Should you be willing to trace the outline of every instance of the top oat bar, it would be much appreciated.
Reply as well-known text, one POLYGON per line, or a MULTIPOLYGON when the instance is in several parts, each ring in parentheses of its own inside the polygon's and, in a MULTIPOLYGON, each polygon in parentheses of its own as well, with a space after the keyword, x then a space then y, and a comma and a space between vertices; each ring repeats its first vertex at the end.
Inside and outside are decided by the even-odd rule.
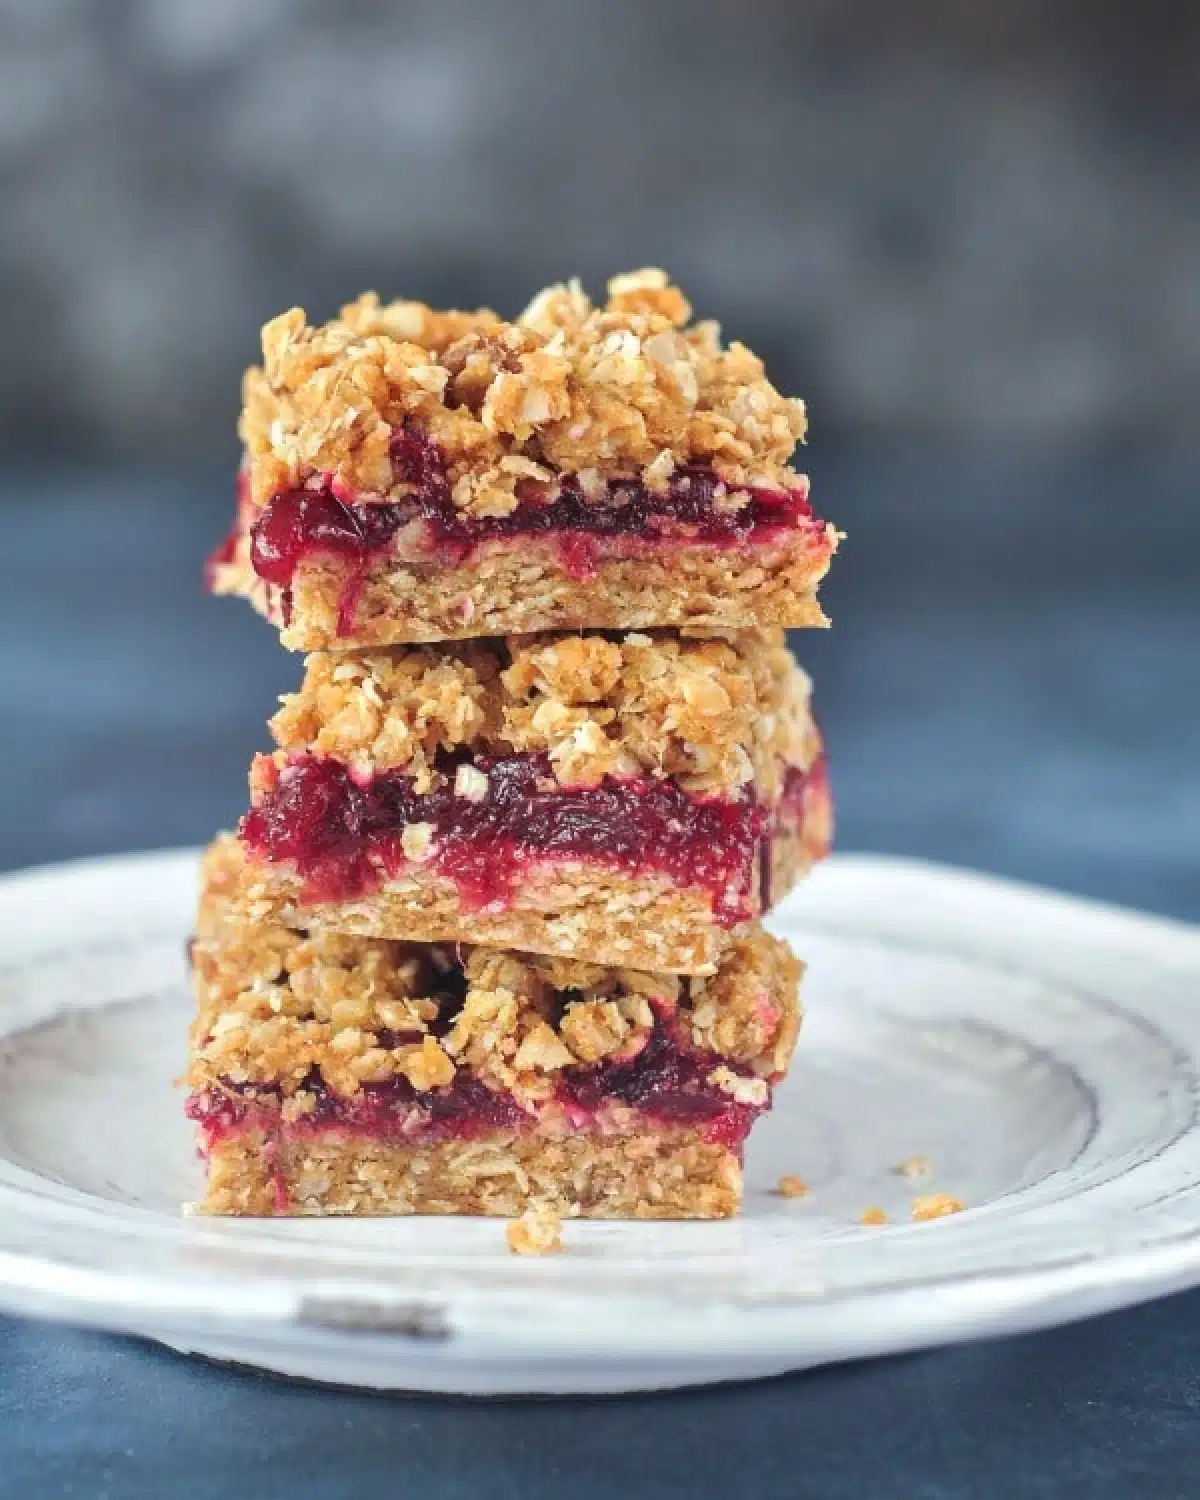
POLYGON ((715 323, 691 321, 691 307, 662 271, 647 269, 612 279, 607 304, 593 307, 577 282, 545 289, 513 323, 488 312, 438 312, 416 302, 383 303, 369 293, 317 328, 296 308, 264 326, 263 365, 247 371, 240 428, 245 450, 234 531, 209 564, 213 591, 241 595, 279 626, 285 646, 308 651, 583 628, 820 626, 827 623, 815 596, 839 537, 811 512, 807 479, 789 466, 806 424, 803 403, 780 395, 744 344, 722 345, 715 323))

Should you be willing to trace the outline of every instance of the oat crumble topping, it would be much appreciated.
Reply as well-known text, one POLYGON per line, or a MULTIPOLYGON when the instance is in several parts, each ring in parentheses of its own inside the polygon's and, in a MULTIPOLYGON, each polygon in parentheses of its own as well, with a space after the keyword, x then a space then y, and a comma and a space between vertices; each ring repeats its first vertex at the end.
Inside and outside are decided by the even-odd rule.
POLYGON ((413 422, 438 444, 447 459, 455 507, 475 517, 506 515, 517 506, 517 486, 525 479, 553 485, 559 474, 575 473, 599 495, 604 479, 643 471, 651 488, 682 464, 712 465, 729 487, 731 505, 738 505, 738 486, 800 487, 805 483, 787 464, 807 425, 803 402, 782 396, 766 377, 761 360, 740 342, 722 345, 716 323, 691 321, 691 306, 662 270, 647 269, 612 278, 604 306, 593 306, 577 281, 544 289, 512 323, 487 310, 438 312, 414 301, 382 304, 374 293, 365 294, 325 325, 313 327, 296 307, 268 322, 262 330, 263 363, 245 373, 240 431, 246 450, 252 502, 257 505, 316 476, 329 476, 337 490, 363 500, 402 498, 408 488, 393 471, 390 447, 394 430, 413 422))
MULTIPOLYGON (((413 775, 418 793, 430 789, 437 753, 472 745, 491 755, 545 751, 560 785, 594 786, 606 775, 672 776, 691 794, 730 794, 754 781, 759 797, 773 798, 786 766, 809 767, 821 748, 809 708, 811 683, 786 650, 782 631, 744 632, 706 638, 632 632, 622 635, 534 635, 443 645, 309 656, 301 690, 285 696, 270 725, 281 757, 303 751, 336 758, 364 774, 402 768, 413 775)), ((458 795, 477 800, 487 794, 483 773, 463 766, 455 786, 458 795)))

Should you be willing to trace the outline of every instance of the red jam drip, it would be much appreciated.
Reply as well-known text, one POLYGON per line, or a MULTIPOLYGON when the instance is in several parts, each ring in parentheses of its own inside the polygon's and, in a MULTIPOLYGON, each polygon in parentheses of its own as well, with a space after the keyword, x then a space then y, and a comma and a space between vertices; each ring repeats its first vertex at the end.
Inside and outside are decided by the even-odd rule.
POLYGON ((221 568, 233 562, 236 556, 239 539, 239 529, 237 520, 226 538, 207 558, 204 570, 204 580, 206 589, 211 592, 215 589, 218 572, 221 568))
POLYGON ((827 757, 822 752, 806 772, 792 767, 786 773, 778 810, 778 826, 788 825, 800 832, 807 840, 812 858, 824 858, 830 853, 830 846, 826 838, 817 845, 815 829, 819 826, 828 829, 829 825, 831 793, 830 789, 827 757))
POLYGON ((390 550, 402 531, 404 554, 445 566, 461 566, 481 546, 492 541, 539 537, 554 541, 563 569, 578 580, 590 577, 602 556, 621 555, 664 541, 730 547, 752 541, 765 542, 803 526, 818 527, 804 491, 748 486, 749 502, 735 512, 719 505, 720 479, 712 468, 694 465, 677 468, 663 491, 651 490, 638 478, 611 479, 601 500, 586 498, 576 476, 563 475, 551 499, 536 483, 525 486, 513 513, 497 517, 469 517, 454 505, 445 460, 438 446, 410 427, 394 434, 391 451, 394 475, 411 490, 402 501, 364 501, 338 494, 328 478, 274 496, 251 526, 251 561, 257 575, 269 584, 289 589, 300 564, 314 556, 337 561, 348 573, 342 609, 346 634, 352 627, 354 608, 365 570, 373 557, 390 550))
MULTIPOLYGON (((460 1071, 448 1088, 420 1093, 400 1074, 386 1083, 365 1085, 356 1096, 340 1096, 329 1089, 315 1069, 302 1086, 316 1098, 315 1108, 295 1121, 281 1122, 277 1111, 279 1090, 229 1082, 190 1097, 185 1113, 203 1128, 206 1148, 247 1128, 260 1128, 273 1138, 336 1132, 376 1139, 428 1144, 532 1127, 537 1120, 508 1093, 491 1089, 479 1079, 460 1071)), ((642 1051, 630 1061, 575 1066, 560 1073, 556 1097, 580 1129, 590 1128, 605 1103, 617 1103, 633 1109, 656 1126, 703 1128, 705 1139, 738 1152, 756 1117, 770 1106, 740 1105, 709 1080, 711 1073, 725 1060, 695 1048, 682 1038, 672 1019, 661 1013, 642 1051)))
POLYGON ((812 787, 824 772, 824 757, 820 756, 808 770, 790 765, 785 771, 779 804, 779 818, 781 823, 796 824, 802 822, 812 787))
POLYGON ((370 892, 408 865, 401 841, 405 827, 418 822, 433 825, 431 870, 454 880, 463 903, 476 909, 507 903, 526 870, 541 861, 578 859, 601 862, 634 873, 656 871, 683 885, 698 885, 710 891, 714 915, 724 926, 751 918, 753 861, 768 828, 767 814, 756 802, 690 798, 673 780, 607 778, 596 788, 559 788, 544 754, 470 761, 488 776, 487 791, 478 802, 454 796, 455 758, 447 758, 435 788, 420 794, 404 772, 383 772, 360 784, 340 761, 304 754, 294 758, 279 771, 275 784, 241 822, 241 837, 256 857, 293 862, 304 881, 306 902, 351 900, 370 892))

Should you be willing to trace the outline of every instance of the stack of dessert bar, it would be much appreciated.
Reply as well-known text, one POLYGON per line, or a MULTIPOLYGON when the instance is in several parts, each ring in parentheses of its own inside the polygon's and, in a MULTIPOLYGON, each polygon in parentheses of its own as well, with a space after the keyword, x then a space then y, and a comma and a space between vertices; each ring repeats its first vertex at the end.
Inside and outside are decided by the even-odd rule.
POLYGON ((254 1214, 520 1213, 533 1204, 569 1216, 714 1218, 738 1209, 743 1141, 787 1069, 799 1027, 799 961, 758 919, 828 848, 832 814, 807 679, 787 651, 782 628, 825 623, 815 593, 837 543, 789 462, 804 429, 804 406, 777 393, 752 352, 700 321, 661 271, 616 277, 599 308, 574 283, 544 290, 516 321, 363 297, 322 328, 294 309, 265 326, 262 367, 247 372, 241 430, 245 448, 235 529, 209 565, 212 589, 246 597, 306 659, 303 681, 270 721, 276 749, 254 761, 246 817, 207 851, 192 959, 199 1010, 192 1032, 189 1107, 208 1166, 206 1211, 254 1214))

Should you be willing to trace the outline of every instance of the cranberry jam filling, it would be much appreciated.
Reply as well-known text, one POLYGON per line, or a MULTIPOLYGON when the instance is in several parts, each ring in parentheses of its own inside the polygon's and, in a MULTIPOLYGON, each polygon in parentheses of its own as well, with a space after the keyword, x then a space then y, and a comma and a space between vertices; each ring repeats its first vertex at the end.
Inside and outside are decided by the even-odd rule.
POLYGON ((562 1071, 557 1097, 574 1112, 583 1111, 583 1119, 594 1115, 606 1101, 621 1103, 651 1117, 660 1125, 705 1125, 707 1139, 738 1151, 761 1108, 737 1103, 710 1081, 710 1075, 722 1061, 686 1043, 671 1020, 661 1014, 643 1049, 626 1062, 606 1062, 562 1071))
MULTIPOLYGON (((281 1126, 275 1110, 279 1097, 277 1089, 224 1082, 220 1088, 192 1095, 186 1106, 188 1117, 202 1126, 208 1147, 249 1127, 298 1138, 333 1131, 376 1139, 428 1144, 532 1126, 537 1120, 508 1093, 495 1090, 461 1070, 448 1088, 420 1093, 401 1075, 384 1084, 366 1085, 352 1098, 332 1093, 315 1069, 302 1086, 316 1097, 315 1107, 301 1118, 281 1126)), ((632 1060, 573 1066, 561 1073, 556 1098, 577 1130, 591 1128, 605 1103, 618 1103, 634 1109, 653 1125, 701 1127, 707 1140, 738 1152, 757 1115, 768 1107, 739 1104, 709 1080, 711 1074, 724 1060, 695 1048, 681 1036, 672 1018, 661 1012, 643 1049, 632 1060)))
POLYGON ((540 861, 577 859, 600 862, 633 873, 655 871, 683 885, 699 885, 710 891, 715 919, 729 926, 753 916, 751 873, 755 856, 770 828, 766 811, 753 800, 693 799, 671 780, 606 778, 593 788, 558 786, 545 755, 531 754, 468 761, 487 775, 487 790, 477 801, 454 795, 455 770, 463 757, 445 757, 435 788, 418 794, 410 775, 394 770, 359 782, 340 761, 304 754, 289 760, 264 798, 241 820, 241 838, 254 855, 273 861, 293 861, 304 882, 304 899, 309 902, 350 900, 377 889, 385 876, 399 873, 407 864, 401 837, 408 824, 432 824, 431 870, 454 880, 465 906, 506 905, 525 871, 540 861))
MULTIPOLYGON (((342 1097, 329 1090, 316 1070, 302 1084, 317 1102, 311 1112, 287 1127, 295 1135, 338 1129, 376 1138, 405 1139, 416 1136, 425 1141, 461 1138, 504 1129, 516 1129, 529 1118, 509 1094, 493 1091, 477 1079, 460 1072, 449 1087, 419 1095, 403 1076, 384 1084, 365 1085, 356 1097, 342 1097)), ((211 1141, 233 1134, 246 1125, 264 1125, 271 1117, 261 1098, 275 1104, 278 1091, 225 1082, 221 1089, 191 1096, 186 1106, 187 1116, 203 1126, 211 1141)))
POLYGON ((256 573, 266 582, 288 589, 301 562, 318 555, 343 562, 354 586, 373 557, 394 547, 405 555, 444 566, 459 566, 487 541, 545 537, 555 544, 563 569, 578 580, 590 577, 602 556, 619 555, 666 540, 726 547, 771 540, 803 526, 818 527, 804 491, 750 487, 750 501, 737 511, 721 508, 724 487, 712 468, 692 465, 676 469, 663 491, 650 490, 639 478, 609 479, 603 499, 586 498, 576 476, 563 475, 551 499, 534 482, 526 486, 513 513, 500 517, 467 517, 454 505, 447 467, 439 447, 411 426, 396 433, 391 444, 394 473, 411 491, 405 499, 393 502, 366 502, 338 494, 328 480, 280 493, 269 501, 251 527, 251 560, 256 573))

